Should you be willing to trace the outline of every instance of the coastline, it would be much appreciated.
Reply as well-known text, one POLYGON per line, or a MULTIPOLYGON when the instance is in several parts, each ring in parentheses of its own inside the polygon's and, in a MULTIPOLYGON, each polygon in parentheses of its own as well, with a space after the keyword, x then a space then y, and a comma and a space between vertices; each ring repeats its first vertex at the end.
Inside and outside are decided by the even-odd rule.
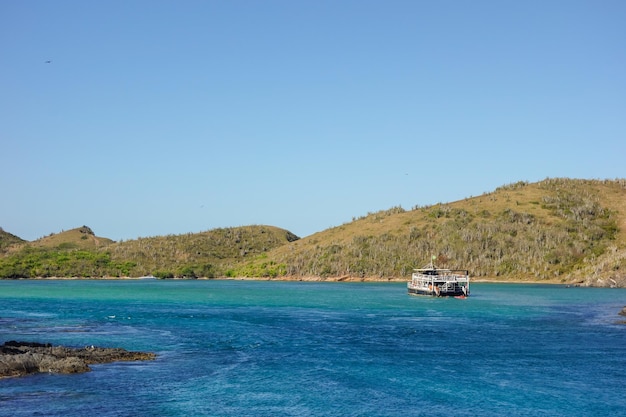
MULTIPOLYGON (((206 277, 188 278, 170 278, 162 279, 150 276, 134 277, 45 277, 23 278, 0 278, 0 280, 35 280, 39 281, 52 280, 86 280, 109 281, 127 281, 150 280, 176 281, 195 280, 250 281, 315 282, 369 282, 390 283, 394 282, 398 283, 410 281, 410 277, 366 277, 344 276, 331 277, 309 276, 255 277, 226 277, 210 278, 206 277)), ((534 284, 557 285, 572 286, 581 285, 581 282, 566 282, 559 280, 530 280, 500 279, 491 277, 471 278, 472 283, 522 284, 534 284)))

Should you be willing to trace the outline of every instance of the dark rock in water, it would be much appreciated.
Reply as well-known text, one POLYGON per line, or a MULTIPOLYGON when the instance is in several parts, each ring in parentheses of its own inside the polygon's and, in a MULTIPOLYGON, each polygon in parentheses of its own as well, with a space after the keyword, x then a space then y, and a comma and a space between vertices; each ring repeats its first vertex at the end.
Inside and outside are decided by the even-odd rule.
MULTIPOLYGON (((622 310, 617 315, 626 316, 626 306, 622 308, 622 310)), ((622 324, 626 325, 626 320, 620 320, 615 323, 617 324, 622 324)))
POLYGON ((89 365, 123 361, 153 360, 157 356, 153 353, 128 351, 120 348, 105 348, 90 346, 82 348, 71 348, 38 343, 9 341, 0 346, 0 377, 21 376, 40 372, 61 373, 68 374, 86 372, 90 370, 89 365))

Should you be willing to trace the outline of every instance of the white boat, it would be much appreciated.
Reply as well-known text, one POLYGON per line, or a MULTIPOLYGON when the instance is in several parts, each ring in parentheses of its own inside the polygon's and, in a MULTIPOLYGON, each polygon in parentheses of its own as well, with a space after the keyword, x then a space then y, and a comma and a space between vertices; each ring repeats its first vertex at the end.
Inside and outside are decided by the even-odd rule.
POLYGON ((470 295, 470 279, 468 270, 457 270, 437 268, 431 260, 430 265, 419 269, 414 269, 411 279, 407 284, 408 292, 409 295, 421 295, 443 297, 450 296, 460 298, 464 298, 470 295))

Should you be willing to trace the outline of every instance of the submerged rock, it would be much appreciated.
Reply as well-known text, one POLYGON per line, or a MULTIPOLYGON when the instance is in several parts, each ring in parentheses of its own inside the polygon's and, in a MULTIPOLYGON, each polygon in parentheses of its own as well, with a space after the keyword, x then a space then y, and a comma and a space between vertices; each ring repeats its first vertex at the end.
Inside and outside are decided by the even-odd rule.
POLYGON ((122 361, 152 360, 156 358, 155 353, 129 351, 119 348, 105 348, 90 346, 82 348, 72 348, 38 343, 9 341, 0 346, 0 377, 12 377, 44 372, 68 374, 86 372, 90 370, 89 365, 122 361))

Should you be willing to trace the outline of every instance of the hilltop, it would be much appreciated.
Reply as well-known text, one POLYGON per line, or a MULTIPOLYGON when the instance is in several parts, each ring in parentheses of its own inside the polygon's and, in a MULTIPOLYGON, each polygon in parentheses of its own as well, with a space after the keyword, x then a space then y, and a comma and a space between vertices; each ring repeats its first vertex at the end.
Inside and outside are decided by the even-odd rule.
POLYGON ((26 242, 25 240, 18 237, 10 233, 5 231, 0 227, 0 255, 9 251, 14 247, 18 247, 22 244, 26 242))
POLYGON ((473 278, 488 280, 557 282, 585 285, 626 287, 626 180, 581 180, 556 178, 533 183, 519 182, 502 186, 491 192, 457 201, 409 209, 395 207, 366 215, 350 222, 301 239, 290 232, 273 226, 251 226, 217 229, 199 233, 143 238, 121 242, 98 237, 86 226, 46 237, 33 242, 27 242, 5 232, 0 235, 0 248, 9 248, 0 253, 0 277, 66 276, 134 276, 153 275, 164 278, 181 277, 343 280, 406 280, 413 268, 423 266, 433 254, 439 267, 470 269, 473 278))
POLYGON ((82 249, 84 250, 95 249, 106 246, 114 242, 113 240, 106 238, 96 236, 92 229, 87 226, 80 227, 59 233, 53 233, 45 237, 43 237, 31 243, 32 247, 66 249, 82 249))

